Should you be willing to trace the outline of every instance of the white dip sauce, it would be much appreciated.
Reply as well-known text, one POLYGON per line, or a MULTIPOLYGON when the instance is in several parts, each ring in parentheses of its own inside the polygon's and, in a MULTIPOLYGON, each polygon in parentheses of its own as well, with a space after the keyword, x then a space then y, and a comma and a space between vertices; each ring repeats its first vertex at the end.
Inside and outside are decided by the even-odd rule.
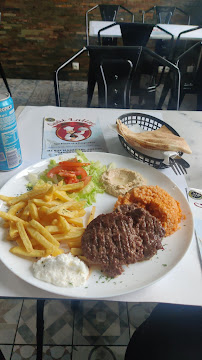
POLYGON ((72 286, 76 287, 84 285, 84 284, 87 279, 89 275, 89 269, 86 264, 77 257, 75 257, 70 253, 66 254, 62 254, 55 257, 49 256, 42 258, 35 263, 33 265, 34 276, 38 279, 47 282, 54 284, 54 285, 63 287, 72 286))

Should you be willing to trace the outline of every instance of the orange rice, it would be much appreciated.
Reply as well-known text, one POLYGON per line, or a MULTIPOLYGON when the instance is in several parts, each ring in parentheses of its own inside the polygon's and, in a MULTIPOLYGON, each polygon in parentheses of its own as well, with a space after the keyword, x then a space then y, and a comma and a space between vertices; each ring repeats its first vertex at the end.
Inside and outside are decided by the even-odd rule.
POLYGON ((179 228, 179 224, 182 218, 184 218, 180 207, 180 203, 177 201, 163 189, 158 186, 141 186, 133 189, 128 193, 124 195, 119 196, 117 201, 115 205, 115 209, 119 205, 126 204, 130 204, 134 203, 143 208, 149 211, 151 215, 152 215, 159 219, 166 232, 166 236, 168 236, 175 232, 179 228))

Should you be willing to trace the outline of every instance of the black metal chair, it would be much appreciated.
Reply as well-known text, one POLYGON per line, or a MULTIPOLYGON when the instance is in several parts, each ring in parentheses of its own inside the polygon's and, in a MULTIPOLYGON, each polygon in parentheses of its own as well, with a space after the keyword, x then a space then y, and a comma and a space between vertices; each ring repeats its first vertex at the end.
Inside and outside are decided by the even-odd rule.
POLYGON ((178 57, 176 61, 177 67, 178 65, 180 70, 181 76, 181 80, 180 89, 181 87, 180 96, 180 106, 186 94, 196 94, 197 98, 197 105, 196 110, 202 110, 202 42, 198 42, 191 47, 178 57))
POLYGON ((11 97, 11 92, 7 81, 6 76, 1 63, 0 64, 0 74, 4 82, 5 86, 7 90, 11 97))
MULTIPOLYGON (((186 72, 185 68, 189 66, 189 70, 191 66, 193 70, 188 72, 190 73, 186 75, 186 78, 193 76, 193 82, 198 63, 200 59, 200 52, 198 52, 198 58, 196 57, 197 49, 199 49, 199 44, 200 42, 195 43, 193 46, 189 46, 188 50, 187 47, 189 43, 184 40, 180 40, 184 33, 185 34, 189 32, 191 32, 201 28, 202 26, 198 26, 191 29, 183 31, 178 35, 173 51, 170 56, 170 60, 175 64, 178 66, 177 64, 179 63, 179 59, 183 58, 183 55, 186 54, 185 59, 184 67, 181 66, 181 68, 180 72, 184 71, 183 72, 183 77, 186 72), (187 65, 187 61, 189 61, 189 65, 187 65), (183 41, 183 45, 179 45, 182 43, 183 41), (191 48, 192 50, 193 48, 193 54, 192 52, 191 48), (193 57, 192 59, 192 55, 194 55, 193 57)), ((168 72, 165 77, 165 80, 161 95, 159 101, 157 108, 162 109, 163 104, 168 93, 172 79, 170 79, 170 75, 168 72)), ((190 86, 190 92, 192 88, 193 94, 196 88, 191 81, 190 86)), ((201 96, 197 96, 197 109, 198 111, 200 107, 199 103, 200 99, 198 98, 201 96)), ((180 105, 182 101, 185 94, 182 97, 183 91, 183 86, 182 84, 181 89, 182 91, 180 101, 180 105)), ((188 83, 185 87, 187 88, 187 94, 188 92, 188 87, 189 89, 188 83)), ((186 92, 185 88, 184 87, 184 92, 186 92)), ((182 83, 183 85, 183 81, 181 79, 182 83)), ((168 107, 169 109, 169 105, 168 103, 168 107)))
MULTIPOLYGON (((158 25, 141 23, 116 23, 116 22, 112 24, 99 30, 98 35, 98 42, 101 46, 101 36, 104 31, 117 25, 120 26, 122 37, 122 42, 124 46, 147 46, 154 26, 155 26, 170 36, 170 41, 167 41, 167 49, 169 54, 172 53, 173 48, 174 38, 172 34, 158 25)), ((160 77, 158 73, 159 69, 159 64, 153 58, 152 66, 148 67, 148 59, 141 58, 141 65, 139 68, 139 82, 138 79, 138 75, 136 72, 136 76, 132 85, 132 95, 139 96, 139 107, 144 100, 143 97, 147 96, 147 103, 150 104, 154 103, 156 87, 159 86, 163 78, 165 68, 164 66, 160 77), (145 77, 148 84, 149 91, 145 91, 145 84, 143 89, 141 83, 145 83, 145 77), (158 82, 153 80, 158 78, 158 82), (144 81, 141 80, 144 78, 144 81)), ((95 85, 95 79, 93 79, 93 74, 89 67, 88 88, 88 107, 90 103, 92 98, 95 85)), ((159 40, 154 40, 155 44, 153 47, 156 48, 156 43, 159 40)), ((148 56, 145 52, 144 57, 148 56)))
MULTIPOLYGON (((123 6, 121 5, 120 5, 101 4, 93 7, 86 12, 86 35, 87 47, 89 44, 89 13, 98 8, 99 8, 102 21, 115 21, 117 20, 117 16, 119 12, 121 9, 128 13, 130 16, 132 23, 134 20, 134 14, 129 10, 123 6)), ((112 37, 104 37, 102 45, 116 45, 117 43, 117 39, 112 37)))
MULTIPOLYGON (((154 6, 146 11, 142 11, 142 18, 143 24, 145 21, 145 15, 149 13, 153 13, 155 18, 151 20, 154 21, 154 20, 159 24, 170 24, 177 13, 182 15, 184 25, 185 24, 190 24, 190 16, 188 13, 181 9, 177 7, 173 6, 154 6)), ((170 48, 168 49, 167 45, 167 41, 163 40, 158 40, 156 43, 155 52, 156 52, 161 56, 165 57, 170 60, 171 60, 170 52, 170 48)))
POLYGON ((154 26, 156 25, 152 24, 134 23, 117 22, 114 22, 114 23, 103 28, 99 30, 98 35, 98 44, 102 46, 102 39, 103 39, 101 35, 105 30, 113 27, 117 25, 120 26, 123 44, 125 46, 146 46, 147 43, 149 39, 154 26))
POLYGON ((156 22, 159 24, 170 24, 175 13, 178 12, 185 16, 187 19, 186 23, 189 24, 190 24, 190 16, 188 13, 181 9, 177 7, 173 6, 154 6, 149 9, 145 11, 141 11, 142 13, 142 21, 144 24, 145 20, 145 15, 149 13, 153 13, 154 14, 156 18, 156 22))
MULTIPOLYGON (((147 48, 139 46, 115 46, 89 46, 82 49, 66 62, 57 69, 55 73, 55 87, 56 105, 61 106, 59 86, 59 72, 76 58, 86 51, 89 53, 91 64, 91 71, 93 71, 93 77, 98 84, 98 94, 99 106, 103 107, 128 108, 130 107, 131 92, 131 84, 135 82, 136 76, 139 76, 139 70, 141 67, 141 60, 147 58, 148 63, 147 65, 152 68, 152 62, 155 60, 160 66, 168 66, 172 71, 174 80, 171 89, 172 109, 178 109, 179 97, 179 72, 177 66, 162 58, 147 48)), ((150 93, 156 85, 155 82, 155 78, 151 78, 152 82, 144 89, 144 93, 150 93)), ((155 104, 153 104, 153 108, 155 108, 155 104)))

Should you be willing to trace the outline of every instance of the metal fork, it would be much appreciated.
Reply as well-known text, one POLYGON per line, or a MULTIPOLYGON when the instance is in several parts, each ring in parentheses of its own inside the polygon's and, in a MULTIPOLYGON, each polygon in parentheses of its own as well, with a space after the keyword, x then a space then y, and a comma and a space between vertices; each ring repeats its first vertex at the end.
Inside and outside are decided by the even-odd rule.
POLYGON ((170 165, 175 174, 178 175, 187 174, 187 171, 185 167, 184 167, 178 162, 171 158, 169 159, 170 165))

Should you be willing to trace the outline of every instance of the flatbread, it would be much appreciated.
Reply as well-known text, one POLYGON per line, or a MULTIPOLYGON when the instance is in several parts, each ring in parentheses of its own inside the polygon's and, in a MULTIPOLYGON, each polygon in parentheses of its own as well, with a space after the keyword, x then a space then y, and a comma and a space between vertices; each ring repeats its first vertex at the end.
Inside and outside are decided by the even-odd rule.
POLYGON ((124 124, 118 118, 117 123, 117 128, 118 132, 126 141, 130 145, 135 148, 140 146, 144 148, 153 150, 170 151, 181 151, 188 154, 193 153, 184 138, 175 135, 164 125, 159 129, 151 131, 145 131, 141 133, 136 133, 132 131, 124 124))

